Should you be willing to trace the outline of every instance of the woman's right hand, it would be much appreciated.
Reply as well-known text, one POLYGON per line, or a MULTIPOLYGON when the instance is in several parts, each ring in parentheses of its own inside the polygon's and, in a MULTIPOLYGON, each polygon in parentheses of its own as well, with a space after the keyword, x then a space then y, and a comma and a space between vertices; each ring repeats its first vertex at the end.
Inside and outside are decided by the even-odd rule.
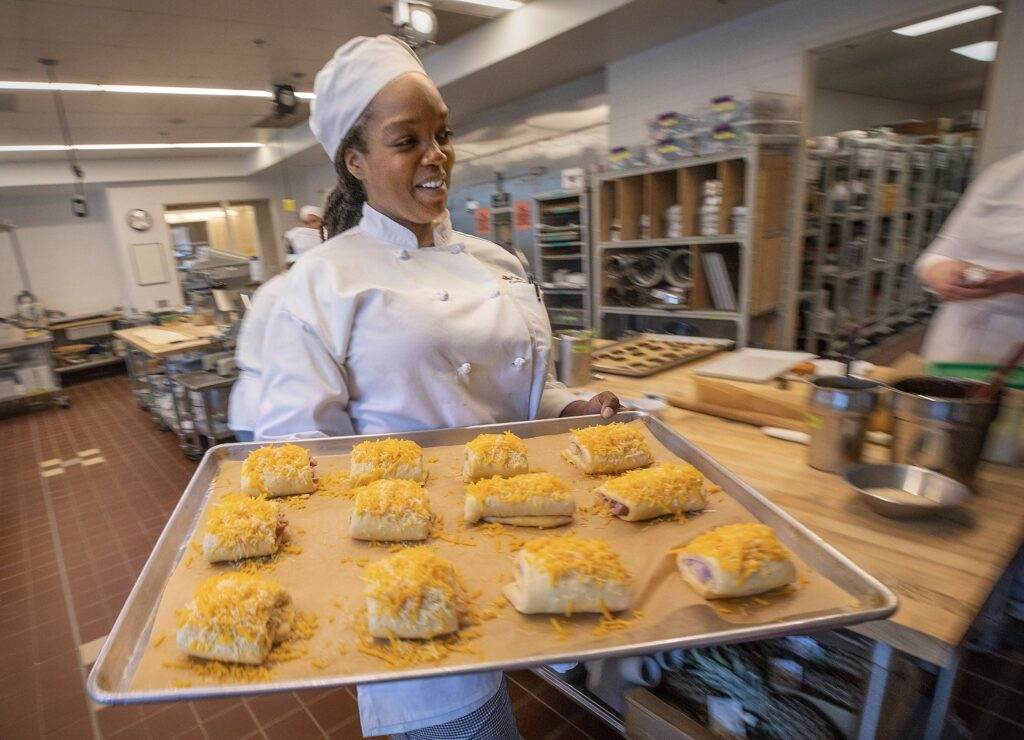
POLYGON ((965 273, 969 266, 967 263, 951 260, 945 260, 930 267, 922 277, 922 282, 929 288, 943 301, 962 301, 983 299, 1009 292, 1021 292, 1022 273, 1015 271, 1000 271, 993 274, 984 282, 973 285, 966 284, 965 273))

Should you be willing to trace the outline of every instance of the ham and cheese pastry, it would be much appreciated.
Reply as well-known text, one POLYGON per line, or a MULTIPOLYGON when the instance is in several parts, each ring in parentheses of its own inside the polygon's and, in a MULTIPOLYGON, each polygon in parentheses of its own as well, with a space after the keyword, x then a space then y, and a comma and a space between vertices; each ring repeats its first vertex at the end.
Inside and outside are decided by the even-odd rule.
POLYGON ((465 609, 465 602, 452 564, 425 546, 402 550, 366 566, 364 576, 369 632, 373 637, 427 639, 459 630, 459 613, 465 609))
POLYGON ((269 497, 283 496, 295 494, 311 493, 316 490, 313 464, 306 450, 294 444, 287 443, 280 446, 265 446, 249 454, 242 466, 241 481, 243 491, 252 496, 263 495, 269 497))
POLYGON ((642 432, 642 428, 639 424, 615 422, 607 425, 600 425, 571 430, 572 437, 567 452, 569 459, 586 474, 611 474, 649 465, 653 462, 653 458, 642 432))
POLYGON ((522 440, 511 432, 501 434, 481 434, 465 445, 465 461, 463 471, 464 479, 469 482, 494 476, 509 477, 525 474, 529 472, 527 449, 522 440))
POLYGON ((277 504, 261 496, 256 498, 243 494, 226 494, 212 508, 204 530, 203 547, 204 556, 209 563, 239 560, 245 558, 268 556, 276 553, 284 535, 287 524, 287 520, 277 504))
POLYGON ((394 480, 382 479, 356 490, 355 503, 350 526, 350 536, 357 540, 380 541, 407 541, 427 539, 433 518, 430 509, 427 494, 420 483, 408 480, 394 480))
POLYGON ((771 527, 756 522, 723 526, 708 531, 695 538, 687 545, 671 552, 677 554, 677 565, 684 580, 705 599, 730 598, 755 595, 793 583, 797 577, 797 571, 788 551, 782 546, 771 527))
POLYGON ((575 509, 575 500, 568 485, 549 473, 528 473, 508 478, 494 477, 467 485, 464 514, 466 522, 475 523, 482 520, 504 524, 545 528, 565 525, 571 523, 575 509))
POLYGON ((176 637, 177 645, 190 656, 235 663, 260 664, 264 662, 274 643, 287 638, 293 616, 290 597, 278 583, 245 573, 228 573, 210 578, 198 586, 193 600, 186 605, 180 615, 176 637))
POLYGON ((613 514, 626 521, 643 521, 661 516, 702 510, 706 504, 703 475, 690 464, 662 464, 644 469, 633 470, 606 482, 595 490, 611 502, 613 514))
POLYGON ((630 576, 609 543, 600 539, 586 540, 571 536, 552 535, 530 541, 516 553, 517 563, 514 583, 507 585, 504 591, 509 601, 519 612, 527 614, 548 613, 569 615, 579 612, 599 613, 619 611, 628 608, 630 576))
POLYGON ((352 479, 366 481, 384 478, 413 480, 422 482, 426 480, 426 474, 423 468, 422 448, 412 440, 388 439, 362 442, 354 447, 351 454, 350 475, 352 479))

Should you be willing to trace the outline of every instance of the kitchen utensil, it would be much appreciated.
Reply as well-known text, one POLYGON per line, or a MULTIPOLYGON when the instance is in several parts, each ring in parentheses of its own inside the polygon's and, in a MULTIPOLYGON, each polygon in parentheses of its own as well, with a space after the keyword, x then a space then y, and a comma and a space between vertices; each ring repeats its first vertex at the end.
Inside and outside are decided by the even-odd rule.
POLYGON ((564 331, 559 333, 558 338, 559 347, 558 374, 559 380, 570 387, 584 385, 591 380, 592 352, 592 331, 564 331))
POLYGON ((882 385, 875 381, 846 375, 818 378, 813 381, 808 418, 811 437, 808 452, 808 464, 813 468, 827 472, 838 473, 844 466, 860 461, 870 414, 877 408, 879 395, 882 385))
POLYGON ((970 389, 984 383, 958 378, 915 377, 901 380, 893 384, 891 394, 892 414, 894 418, 893 435, 893 462, 919 466, 938 471, 969 485, 984 447, 989 427, 999 408, 999 400, 978 400, 969 398, 970 389))
POLYGON ((766 383, 781 375, 798 363, 815 358, 815 354, 804 352, 793 352, 747 348, 729 354, 700 366, 695 371, 695 375, 758 383, 766 383))
POLYGON ((961 505, 972 496, 970 489, 960 482, 949 477, 928 469, 904 464, 858 464, 849 466, 843 470, 842 477, 850 486, 863 495, 865 503, 879 514, 894 518, 919 518, 947 511, 961 505))
POLYGON ((1007 358, 999 367, 987 385, 975 386, 969 390, 967 397, 978 400, 991 400, 999 396, 1010 374, 1024 358, 1024 343, 1021 343, 1007 358))

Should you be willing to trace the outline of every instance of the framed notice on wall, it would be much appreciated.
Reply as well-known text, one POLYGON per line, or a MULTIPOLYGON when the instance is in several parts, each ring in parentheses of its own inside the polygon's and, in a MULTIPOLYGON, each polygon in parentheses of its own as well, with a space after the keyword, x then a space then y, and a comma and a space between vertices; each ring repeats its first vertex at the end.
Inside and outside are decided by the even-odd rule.
POLYGON ((514 204, 514 226, 515 230, 530 230, 532 227, 532 220, 531 205, 529 201, 516 201, 514 204))
POLYGON ((168 283, 170 279, 165 258, 165 248, 163 244, 156 242, 130 245, 130 253, 133 271, 136 284, 142 286, 162 284, 168 283))
POLYGON ((490 214, 490 208, 477 208, 475 211, 475 233, 478 235, 491 235, 490 214))

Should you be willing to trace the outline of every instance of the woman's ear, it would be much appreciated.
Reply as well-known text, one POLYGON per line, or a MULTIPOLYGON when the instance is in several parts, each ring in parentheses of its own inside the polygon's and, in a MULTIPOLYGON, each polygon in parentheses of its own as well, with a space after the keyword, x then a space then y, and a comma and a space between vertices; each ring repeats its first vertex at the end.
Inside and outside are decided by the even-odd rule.
POLYGON ((361 181, 365 181, 365 171, 366 165, 364 153, 354 148, 349 148, 343 154, 343 159, 345 166, 352 176, 361 181))

